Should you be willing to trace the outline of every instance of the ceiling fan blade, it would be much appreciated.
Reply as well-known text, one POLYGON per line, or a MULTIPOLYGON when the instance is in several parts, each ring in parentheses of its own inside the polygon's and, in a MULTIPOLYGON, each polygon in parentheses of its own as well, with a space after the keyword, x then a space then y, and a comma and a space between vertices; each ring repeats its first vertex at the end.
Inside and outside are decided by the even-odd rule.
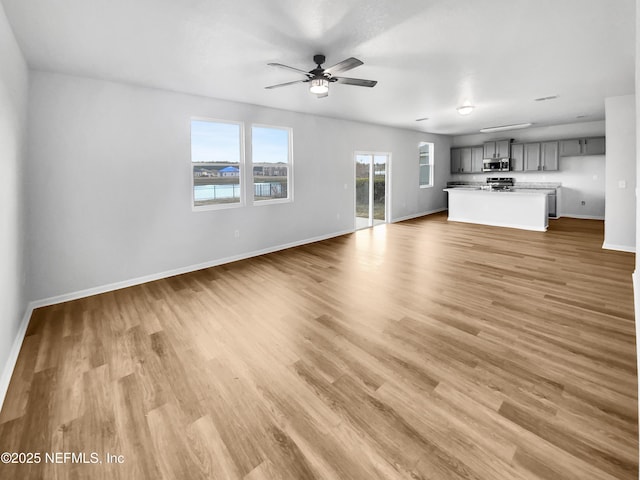
POLYGON ((311 75, 307 72, 303 70, 278 63, 268 63, 269 67, 270 66, 287 69, 304 75, 308 77, 311 75))
POLYGON ((307 82, 307 80, 299 80, 295 81, 289 82, 273 85, 265 87, 265 89, 272 89, 286 86, 295 84, 307 82))
POLYGON ((333 75, 337 73, 349 70, 357 67, 364 64, 363 62, 353 57, 351 57, 345 60, 325 69, 323 73, 333 75))
POLYGON ((344 77, 332 77, 339 83, 351 85, 367 87, 374 87, 377 83, 377 81, 361 79, 352 78, 344 77))

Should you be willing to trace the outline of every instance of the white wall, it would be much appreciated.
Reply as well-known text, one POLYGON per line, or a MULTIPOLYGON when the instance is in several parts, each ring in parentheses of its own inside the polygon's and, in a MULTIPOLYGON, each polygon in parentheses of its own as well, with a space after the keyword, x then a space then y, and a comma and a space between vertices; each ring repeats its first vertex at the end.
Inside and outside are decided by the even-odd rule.
MULTIPOLYGON (((558 212, 560 216, 604 219, 605 213, 605 154, 580 157, 561 157, 559 161, 559 172, 510 172, 504 175, 515 178, 516 183, 533 182, 547 182, 562 183, 562 189, 558 202, 558 212)), ((595 121, 545 127, 537 127, 493 134, 482 134, 459 136, 453 138, 453 146, 463 146, 480 145, 487 141, 504 138, 512 138, 516 142, 529 142, 605 135, 605 121, 595 121)), ((484 182, 487 176, 495 176, 495 174, 483 174, 465 175, 453 174, 452 180, 480 181, 484 182)))
MULTIPOLYGON (((640 274, 640 255, 636 254, 635 258, 634 287, 634 292, 636 315, 636 346, 640 345, 640 326, 638 323, 640 311, 640 280, 638 277, 640 274)), ((640 91, 640 34, 637 33, 640 31, 640 0, 636 0, 636 37, 635 82, 636 93, 640 91)), ((640 95, 637 95, 635 105, 636 133, 636 186, 640 185, 640 95)), ((640 197, 636 187, 636 253, 640 252, 640 197)), ((638 366, 637 371, 640 372, 640 355, 637 359, 638 366)), ((640 411, 640 402, 639 404, 639 413, 640 411)))
POLYGON ((625 95, 627 96, 610 97, 605 100, 606 128, 607 141, 606 184, 605 237, 604 247, 618 250, 635 251, 636 239, 636 200, 635 196, 636 182, 636 152, 635 95, 625 95))
MULTIPOLYGON (((638 253, 640 250, 640 198, 636 189, 636 241, 635 270, 633 274, 634 296, 635 323, 636 339, 636 352, 637 372, 640 372, 640 356, 638 350, 638 345, 640 345, 640 275, 640 259, 638 253)), ((640 30, 640 0, 636 0, 636 33, 635 88, 636 92, 640 92, 640 36, 638 33, 640 30)), ((635 114, 636 124, 636 158, 635 162, 636 168, 636 185, 640 185, 640 96, 636 96, 635 114)), ((638 412, 640 417, 640 402, 638 405, 638 412)), ((640 385, 639 383, 638 398, 640 398, 640 385)), ((637 437, 640 441, 640 430, 637 437)))
POLYGON ((32 300, 40 300, 136 279, 246 255, 284 245, 354 230, 354 150, 392 152, 392 220, 446 207, 446 197, 442 191, 448 177, 449 137, 314 116, 238 103, 50 73, 32 72, 29 133, 30 145, 28 167, 30 203, 28 222, 32 300), (243 121, 248 135, 251 122, 293 127, 294 203, 192 213, 190 201, 190 117, 194 116, 243 121), (436 142, 436 189, 418 189, 418 142, 436 142), (234 230, 240 230, 240 239, 234 239, 234 230))
POLYGON ((26 159, 25 148, 28 86, 28 69, 6 18, 4 10, 0 3, 0 212, 0 404, 4 397, 17 352, 15 342, 18 337, 26 305, 26 297, 24 279, 24 217, 23 172, 26 159))

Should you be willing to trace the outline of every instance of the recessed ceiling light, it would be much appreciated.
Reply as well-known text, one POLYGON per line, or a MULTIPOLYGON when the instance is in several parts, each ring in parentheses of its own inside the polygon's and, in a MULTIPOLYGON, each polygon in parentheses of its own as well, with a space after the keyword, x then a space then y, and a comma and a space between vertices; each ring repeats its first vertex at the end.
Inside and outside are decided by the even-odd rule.
POLYGON ((488 127, 480 129, 480 133, 488 133, 502 131, 526 128, 532 125, 532 123, 520 123, 522 124, 504 125, 502 126, 488 127))
POLYGON ((558 95, 551 95, 553 96, 550 96, 535 98, 534 101, 544 101, 556 99, 558 98, 558 95))
POLYGON ((429 117, 422 117, 424 118, 420 118, 416 119, 417 122, 429 120, 429 117))
POLYGON ((464 106, 457 107, 457 110, 460 115, 467 115, 471 114, 475 107, 471 105, 467 104, 462 105, 464 106))

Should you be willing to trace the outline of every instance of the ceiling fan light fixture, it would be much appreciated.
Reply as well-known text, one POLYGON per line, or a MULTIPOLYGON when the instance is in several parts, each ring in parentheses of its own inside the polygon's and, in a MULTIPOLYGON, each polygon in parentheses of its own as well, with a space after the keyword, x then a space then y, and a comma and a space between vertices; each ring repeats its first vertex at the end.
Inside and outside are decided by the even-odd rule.
POLYGON ((465 105, 458 107, 457 108, 458 113, 461 115, 468 115, 472 113, 475 107, 474 106, 465 104, 465 105))
POLYGON ((325 78, 315 78, 311 80, 311 84, 309 90, 311 93, 319 95, 320 94, 324 94, 328 92, 329 88, 329 81, 325 78))

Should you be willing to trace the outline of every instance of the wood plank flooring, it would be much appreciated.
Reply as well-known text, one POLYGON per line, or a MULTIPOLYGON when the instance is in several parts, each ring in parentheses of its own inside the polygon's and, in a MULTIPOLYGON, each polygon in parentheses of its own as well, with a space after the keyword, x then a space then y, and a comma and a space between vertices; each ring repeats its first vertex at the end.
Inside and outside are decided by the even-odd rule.
POLYGON ((443 214, 379 227, 285 251, 41 309, 33 314, 0 418, 0 452, 41 453, 41 463, 0 465, 1 479, 241 479, 245 480, 370 479, 518 480, 531 479, 638 479, 637 373, 632 288, 633 254, 601 250, 604 226, 600 221, 565 219, 552 221, 548 232, 540 233, 447 222, 443 214), (46 452, 97 453, 101 464, 44 461, 46 452), (124 463, 106 463, 106 453, 123 456, 124 463))

